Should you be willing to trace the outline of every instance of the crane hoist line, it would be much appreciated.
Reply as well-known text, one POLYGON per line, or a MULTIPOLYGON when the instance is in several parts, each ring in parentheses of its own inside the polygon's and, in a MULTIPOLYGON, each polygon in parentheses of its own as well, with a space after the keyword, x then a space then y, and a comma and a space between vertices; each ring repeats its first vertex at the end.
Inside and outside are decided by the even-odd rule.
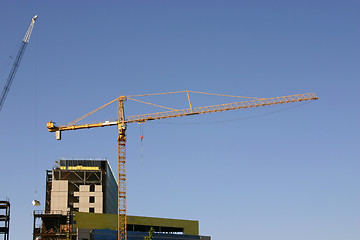
POLYGON ((126 217, 127 213, 126 190, 126 128, 128 123, 143 123, 148 121, 203 114, 258 107, 297 102, 313 100, 319 99, 314 93, 309 93, 269 98, 261 98, 238 96, 229 95, 198 92, 186 90, 184 91, 161 93, 127 96, 121 96, 100 107, 65 125, 61 126, 57 126, 51 121, 47 123, 47 127, 50 132, 56 132, 56 139, 61 140, 61 131, 84 129, 118 125, 118 190, 118 240, 127 240, 127 228, 126 217), (176 109, 155 104, 133 98, 138 97, 158 95, 169 94, 175 93, 186 93, 188 100, 189 108, 183 109, 176 109), (239 101, 223 104, 195 107, 192 105, 189 93, 206 94, 246 99, 246 101, 239 101), (80 121, 114 102, 118 102, 117 121, 108 121, 91 124, 76 124, 80 121), (167 111, 152 113, 147 113, 125 117, 125 113, 124 102, 130 100, 166 109, 167 111))
POLYGON ((0 97, 0 112, 2 108, 9 91, 14 78, 17 71, 22 58, 26 49, 26 47, 30 39, 31 34, 36 20, 38 16, 36 14, 32 19, 27 31, 22 41, 20 48, 18 52, 7 80, 0 97))

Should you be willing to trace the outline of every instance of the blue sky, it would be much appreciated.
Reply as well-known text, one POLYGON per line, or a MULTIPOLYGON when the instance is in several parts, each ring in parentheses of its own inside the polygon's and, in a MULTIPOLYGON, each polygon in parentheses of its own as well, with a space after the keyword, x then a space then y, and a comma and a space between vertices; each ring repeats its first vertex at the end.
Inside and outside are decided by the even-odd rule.
MULTIPOLYGON (((65 124, 119 96, 172 91, 189 90, 255 97, 271 97, 310 92, 315 92, 320 100, 303 104, 292 104, 150 122, 143 125, 144 134, 142 160, 140 149, 140 129, 138 124, 128 125, 128 215, 135 215, 200 220, 200 234, 211 236, 215 239, 280 240, 359 239, 360 210, 359 173, 359 110, 358 105, 360 50, 359 1, 105 1, 2 1, 0 3, 0 64, 1 70, 16 52, 33 15, 39 15, 33 34, 0 116, 0 151, 1 155, 0 198, 10 197, 12 209, 10 238, 15 239, 29 239, 32 235, 32 211, 42 209, 33 207, 34 189, 38 191, 37 198, 43 202, 45 197, 45 169, 51 169, 60 157, 79 158, 108 158, 113 169, 117 170, 117 131, 115 127, 64 132, 62 141, 56 141, 55 136, 46 130, 46 122, 52 120, 60 124, 65 124)), ((169 96, 143 99, 167 106, 187 105, 186 95, 169 96)), ((194 96, 194 105, 198 106, 233 101, 227 98, 194 96)), ((87 121, 102 121, 115 118, 116 110, 110 107, 87 121)), ((126 102, 127 114, 143 113, 149 110, 142 105, 126 102)), ((6 67, 0 76, 0 87, 3 87, 10 69, 6 67)))

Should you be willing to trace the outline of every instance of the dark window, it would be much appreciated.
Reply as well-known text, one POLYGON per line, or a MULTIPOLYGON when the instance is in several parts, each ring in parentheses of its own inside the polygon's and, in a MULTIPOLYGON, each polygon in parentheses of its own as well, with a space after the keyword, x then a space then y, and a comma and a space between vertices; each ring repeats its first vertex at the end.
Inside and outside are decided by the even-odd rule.
POLYGON ((183 228, 173 227, 167 227, 155 226, 141 225, 137 225, 127 224, 127 228, 129 231, 144 232, 149 232, 150 228, 153 227, 155 232, 160 233, 173 233, 182 234, 184 233, 184 229, 183 228))
POLYGON ((95 192, 95 184, 91 184, 90 187, 90 192, 95 192))
POLYGON ((92 213, 94 213, 94 208, 89 208, 89 212, 92 213))
POLYGON ((89 199, 89 203, 94 203, 95 201, 95 197, 94 196, 90 196, 89 199))

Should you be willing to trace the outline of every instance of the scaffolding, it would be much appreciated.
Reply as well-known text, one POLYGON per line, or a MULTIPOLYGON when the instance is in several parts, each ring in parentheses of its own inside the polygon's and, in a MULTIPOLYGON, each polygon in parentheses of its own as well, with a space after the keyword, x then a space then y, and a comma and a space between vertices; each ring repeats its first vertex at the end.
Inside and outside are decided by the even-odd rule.
POLYGON ((0 234, 3 234, 4 236, 4 240, 8 240, 9 238, 9 233, 10 215, 10 202, 8 201, 0 201, 0 234))
POLYGON ((51 197, 52 181, 52 171, 50 170, 46 170, 46 196, 45 209, 45 213, 49 213, 51 209, 51 197))
POLYGON ((33 240, 39 240, 37 239, 46 240, 60 239, 73 240, 77 240, 77 234, 73 227, 73 214, 69 211, 65 214, 61 211, 51 211, 47 212, 41 211, 34 211, 33 216, 34 216, 33 235, 33 240))

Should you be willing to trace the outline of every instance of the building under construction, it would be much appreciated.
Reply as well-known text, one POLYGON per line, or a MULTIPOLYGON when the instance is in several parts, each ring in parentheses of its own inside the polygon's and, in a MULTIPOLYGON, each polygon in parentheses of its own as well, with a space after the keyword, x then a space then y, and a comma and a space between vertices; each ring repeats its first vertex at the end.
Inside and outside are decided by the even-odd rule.
MULTIPOLYGON (((106 159, 98 160, 77 160, 61 159, 59 163, 51 170, 46 170, 46 202, 44 211, 34 211, 33 240, 63 239, 76 240, 84 240, 117 239, 117 184, 109 163, 106 159)), ((159 239, 166 240, 176 239, 181 240, 193 240, 197 239, 210 240, 210 237, 199 236, 199 221, 131 216, 127 216, 127 240, 143 240, 152 227, 155 231, 153 240, 159 239)))
POLYGON ((4 236, 3 240, 8 240, 9 238, 9 234, 10 216, 10 202, 8 201, 0 201, 0 235, 2 235, 4 236))
POLYGON ((117 184, 112 170, 107 160, 68 160, 62 159, 58 165, 51 171, 47 171, 46 194, 46 210, 57 211, 74 211, 98 213, 108 213, 117 214, 117 184))

